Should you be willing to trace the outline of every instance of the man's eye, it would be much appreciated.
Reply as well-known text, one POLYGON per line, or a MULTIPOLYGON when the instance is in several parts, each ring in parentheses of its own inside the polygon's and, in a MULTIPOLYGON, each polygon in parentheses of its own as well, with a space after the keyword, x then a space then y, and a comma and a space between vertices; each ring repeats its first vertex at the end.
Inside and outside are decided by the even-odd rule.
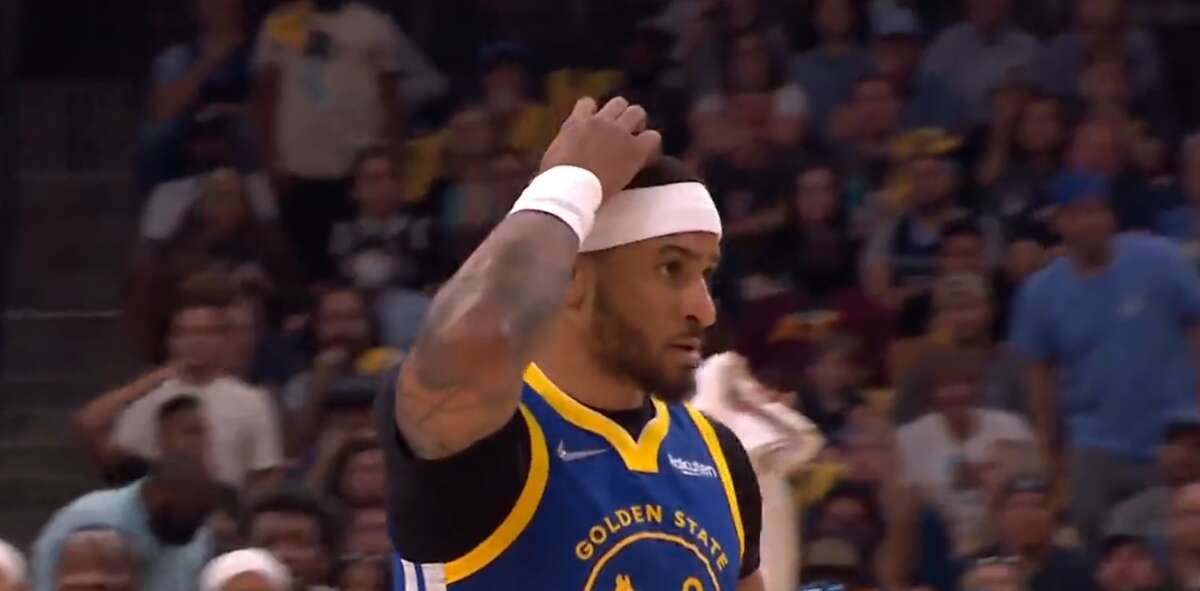
POLYGON ((678 262, 668 262, 659 265, 658 272, 664 277, 670 279, 678 278, 683 273, 683 265, 678 262))

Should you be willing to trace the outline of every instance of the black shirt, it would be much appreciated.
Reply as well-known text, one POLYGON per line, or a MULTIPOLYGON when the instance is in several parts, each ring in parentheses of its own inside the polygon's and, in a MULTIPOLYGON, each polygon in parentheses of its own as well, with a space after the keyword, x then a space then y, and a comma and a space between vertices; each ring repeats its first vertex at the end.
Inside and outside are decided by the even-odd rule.
MULTIPOLYGON (((407 560, 425 563, 449 562, 467 553, 492 533, 509 513, 523 488, 530 465, 531 453, 526 423, 516 414, 504 427, 465 450, 447 458, 432 461, 415 458, 400 434, 394 419, 396 371, 392 374, 377 400, 377 422, 387 461, 389 531, 394 548, 407 560)), ((740 510, 745 534, 745 548, 740 574, 743 578, 757 571, 760 563, 759 542, 762 524, 761 497, 756 477, 746 451, 729 428, 709 418, 728 464, 740 510)), ((648 399, 642 408, 624 411, 599 411, 635 436, 655 414, 648 399)))

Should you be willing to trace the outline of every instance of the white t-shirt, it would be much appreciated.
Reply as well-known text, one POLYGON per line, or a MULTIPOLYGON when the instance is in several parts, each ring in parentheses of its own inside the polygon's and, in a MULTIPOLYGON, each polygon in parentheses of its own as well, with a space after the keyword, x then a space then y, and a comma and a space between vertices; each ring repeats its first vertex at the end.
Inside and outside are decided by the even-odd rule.
POLYGON ((328 179, 346 177, 357 151, 380 138, 386 112, 381 100, 380 78, 382 74, 399 72, 400 32, 390 18, 375 9, 351 1, 334 13, 312 12, 305 43, 310 49, 295 46, 272 35, 270 16, 258 35, 254 58, 254 68, 276 67, 279 71, 279 91, 276 128, 280 165, 289 172, 305 178, 328 179))
POLYGON ((169 380, 128 407, 117 420, 112 437, 115 446, 150 460, 158 457, 157 435, 158 411, 162 404, 181 395, 194 395, 200 402, 207 424, 210 447, 208 460, 216 478, 229 485, 240 489, 249 472, 282 466, 283 458, 279 415, 273 402, 268 394, 233 377, 222 377, 202 386, 188 385, 179 380, 169 380))
MULTIPOLYGON (((152 189, 141 219, 140 230, 142 238, 154 240, 166 240, 176 233, 201 196, 204 175, 195 175, 158 184, 152 189)), ((261 220, 274 220, 279 216, 274 194, 267 176, 261 172, 253 172, 244 177, 247 201, 254 215, 261 220)))
POLYGON ((896 437, 905 479, 916 486, 936 505, 951 531, 956 554, 960 555, 979 549, 972 547, 982 542, 979 536, 986 520, 986 501, 982 490, 955 485, 957 466, 964 462, 979 465, 990 460, 991 448, 996 441, 1007 440, 1033 441, 1034 437, 1029 425, 1017 415, 1003 411, 979 408, 974 411, 978 423, 976 431, 967 441, 961 443, 952 438, 941 415, 937 413, 930 413, 898 429, 896 437))

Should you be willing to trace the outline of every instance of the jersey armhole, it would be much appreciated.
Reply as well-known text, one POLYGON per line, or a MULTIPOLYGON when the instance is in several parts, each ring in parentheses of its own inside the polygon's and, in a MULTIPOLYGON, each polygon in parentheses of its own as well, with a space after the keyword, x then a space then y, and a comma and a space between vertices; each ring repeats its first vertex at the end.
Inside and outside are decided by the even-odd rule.
POLYGON ((549 466, 548 449, 543 431, 533 415, 523 403, 517 407, 527 426, 530 445, 530 464, 525 483, 510 512, 484 540, 464 555, 444 564, 445 582, 452 583, 463 580, 486 567, 511 546, 533 519, 545 491, 548 479, 549 466))
POLYGON ((708 419, 688 403, 685 408, 699 431, 712 459, 715 464, 724 489, 739 543, 739 560, 743 560, 745 556, 745 534, 741 516, 741 512, 729 466, 714 429, 708 419))

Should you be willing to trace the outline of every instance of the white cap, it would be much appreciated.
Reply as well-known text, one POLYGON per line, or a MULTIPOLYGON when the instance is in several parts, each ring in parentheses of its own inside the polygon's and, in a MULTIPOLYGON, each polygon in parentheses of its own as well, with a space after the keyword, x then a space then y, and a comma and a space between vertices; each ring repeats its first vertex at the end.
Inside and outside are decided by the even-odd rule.
POLYGON ((200 591, 221 591, 221 587, 235 577, 243 573, 252 572, 259 574, 273 587, 279 591, 291 591, 291 577, 287 568, 266 550, 251 548, 229 552, 210 561, 200 574, 200 591))
POLYGON ((27 568, 25 559, 21 552, 14 546, 0 539, 0 581, 6 582, 10 585, 21 585, 27 583, 27 568))

